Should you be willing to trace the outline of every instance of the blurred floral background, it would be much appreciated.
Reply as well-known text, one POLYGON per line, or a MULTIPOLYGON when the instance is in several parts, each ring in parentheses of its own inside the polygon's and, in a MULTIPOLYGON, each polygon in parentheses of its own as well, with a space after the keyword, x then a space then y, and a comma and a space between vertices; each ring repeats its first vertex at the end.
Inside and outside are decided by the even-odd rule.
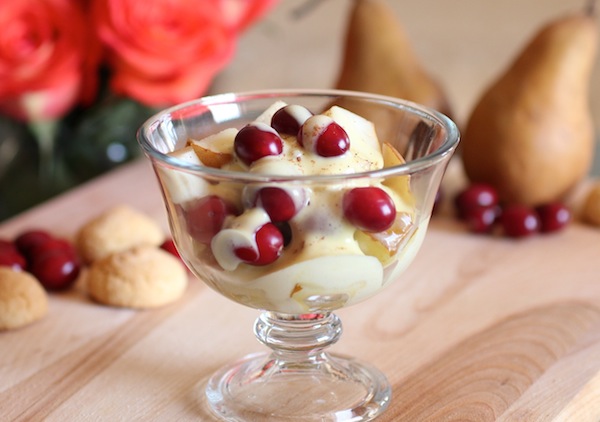
POLYGON ((213 80, 235 55, 237 38, 272 7, 276 0, 3 0, 0 6, 0 147, 0 221, 141 155, 134 134, 142 122, 159 109, 200 96, 207 92, 213 80))

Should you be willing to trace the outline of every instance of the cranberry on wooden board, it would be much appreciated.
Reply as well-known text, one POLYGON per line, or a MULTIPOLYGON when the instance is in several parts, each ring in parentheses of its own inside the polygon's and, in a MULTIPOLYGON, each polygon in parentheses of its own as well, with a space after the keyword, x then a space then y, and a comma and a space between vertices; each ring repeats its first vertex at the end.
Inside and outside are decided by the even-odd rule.
POLYGON ((239 130, 234 140, 234 150, 239 159, 247 165, 251 165, 255 161, 267 156, 278 155, 282 153, 283 149, 283 144, 281 139, 274 129, 265 124, 256 122, 245 126, 239 130))
POLYGON ((362 230, 368 232, 379 232, 389 229, 394 223, 396 216, 395 204, 389 195, 382 189, 375 187, 352 188, 344 194, 342 207, 344 215, 353 225, 362 230))
POLYGON ((502 214, 500 218, 500 223, 505 234, 510 237, 519 238, 529 236, 540 231, 540 221, 538 216, 534 209, 520 204, 511 204, 503 207, 502 214))
POLYGON ((480 207, 469 210, 463 217, 464 221, 466 222, 469 229, 472 233, 477 233, 481 234, 486 233, 490 233, 494 227, 499 214, 498 207, 480 207))
POLYGON ((541 205, 535 208, 518 204, 500 203, 498 195, 493 186, 482 183, 473 183, 458 194, 454 200, 458 218, 466 222, 470 231, 476 233, 490 233, 496 225, 502 226, 504 236, 519 238, 539 232, 546 233, 559 231, 569 224, 572 218, 571 212, 567 206, 559 201, 541 205), (496 217, 492 218, 495 211, 496 217))
POLYGON ((28 230, 18 235, 15 239, 15 244, 21 253, 28 257, 33 253, 33 249, 48 241, 53 239, 53 236, 44 230, 39 230, 36 229, 32 230, 28 230))
POLYGON ((539 216, 540 222, 540 228, 541 232, 546 233, 558 231, 564 228, 571 220, 571 213, 568 207, 562 203, 558 202, 555 202, 539 206, 536 210, 539 216))
POLYGON ((280 255, 283 248, 284 239, 282 234, 276 226, 271 223, 266 223, 258 229, 255 235, 257 250, 249 247, 244 247, 236 248, 235 251, 236 256, 243 261, 249 264, 257 266, 261 266, 270 264, 276 260, 280 255))
POLYGON ((29 254, 27 258, 29 261, 34 260, 37 256, 53 250, 59 250, 74 257, 77 257, 77 252, 75 248, 72 243, 65 239, 57 238, 51 238, 45 241, 37 243, 31 246, 29 250, 29 254))
POLYGON ((2 246, 0 249, 0 266, 4 266, 12 268, 14 270, 27 270, 27 263, 25 257, 19 253, 15 246, 11 248, 2 246))
POLYGON ((59 249, 49 249, 33 258, 30 267, 30 271, 40 282, 45 289, 53 291, 65 290, 72 286, 80 273, 81 265, 77 258, 67 251, 59 249))
POLYGON ((0 252, 8 251, 11 252, 21 253, 17 247, 16 246, 14 242, 8 240, 2 239, 0 239, 0 252))
POLYGON ((482 207, 492 207, 498 205, 499 201, 497 192, 491 185, 480 183, 474 183, 459 193, 455 198, 455 205, 459 218, 463 218, 468 215, 471 210, 482 207))

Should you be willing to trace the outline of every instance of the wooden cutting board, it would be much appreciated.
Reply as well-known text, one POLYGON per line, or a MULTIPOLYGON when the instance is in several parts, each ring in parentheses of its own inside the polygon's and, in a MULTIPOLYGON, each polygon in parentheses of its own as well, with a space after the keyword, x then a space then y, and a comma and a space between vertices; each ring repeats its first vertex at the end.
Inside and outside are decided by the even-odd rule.
MULTIPOLYGON (((407 273, 376 297, 338 312, 344 324, 342 340, 331 349, 369 361, 385 372, 393 386, 392 403, 381 421, 600 421, 600 230, 575 223, 562 232, 519 241, 468 234, 453 217, 435 216, 421 251, 407 273)), ((183 300, 154 311, 136 311, 106 307, 91 303, 81 285, 67 294, 51 294, 49 314, 41 321, 19 330, 0 333, 0 421, 173 421, 212 420, 202 406, 201 384, 216 368, 246 354, 264 350, 251 333, 257 312, 228 301, 193 278, 183 300)), ((70 237, 79 226, 106 207, 126 203, 154 217, 167 230, 165 214, 152 170, 144 160, 124 167, 0 225, 0 237, 11 238, 22 230, 37 227, 70 237)))

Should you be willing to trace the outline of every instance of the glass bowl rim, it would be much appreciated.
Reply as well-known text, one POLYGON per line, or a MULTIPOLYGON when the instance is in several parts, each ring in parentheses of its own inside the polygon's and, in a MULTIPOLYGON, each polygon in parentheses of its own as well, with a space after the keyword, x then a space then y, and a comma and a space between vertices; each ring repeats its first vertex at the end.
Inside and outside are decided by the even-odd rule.
POLYGON ((156 113, 147 119, 139 128, 136 135, 138 143, 149 157, 171 167, 191 173, 199 173, 221 179, 233 179, 243 182, 286 182, 299 181, 338 182, 342 180, 365 178, 386 178, 386 177, 412 174, 434 166, 452 155, 460 140, 460 132, 455 122, 442 113, 430 107, 400 98, 364 92, 333 89, 270 89, 250 91, 229 92, 205 96, 168 107, 156 113), (374 101, 401 107, 424 118, 435 122, 446 129, 445 139, 437 150, 424 156, 402 164, 364 172, 311 175, 297 175, 267 174, 225 170, 205 166, 201 166, 175 158, 159 151, 152 146, 149 140, 148 133, 155 125, 167 120, 172 113, 182 109, 202 105, 207 106, 221 104, 234 103, 239 100, 248 101, 254 98, 258 99, 273 98, 274 101, 283 97, 302 97, 300 96, 321 97, 334 97, 343 96, 374 101))

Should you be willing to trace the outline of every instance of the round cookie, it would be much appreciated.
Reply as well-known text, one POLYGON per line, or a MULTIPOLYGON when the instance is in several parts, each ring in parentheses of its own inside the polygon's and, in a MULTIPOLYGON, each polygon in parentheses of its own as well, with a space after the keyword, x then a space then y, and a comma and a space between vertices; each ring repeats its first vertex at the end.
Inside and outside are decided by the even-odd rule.
POLYGON ((29 273, 22 271, 15 271, 8 267, 0 267, 0 331, 18 328, 29 324, 40 319, 47 314, 48 306, 48 301, 46 292, 39 282, 29 273))
POLYGON ((159 248, 148 246, 139 246, 128 250, 112 254, 93 263, 90 267, 86 276, 88 293, 97 302, 111 306, 143 309, 162 306, 173 302, 182 296, 187 286, 188 274, 182 262, 171 254, 159 248))
POLYGON ((165 238, 160 226, 153 220, 147 216, 127 206, 122 205, 109 209, 88 222, 79 229, 75 242, 78 250, 85 263, 90 263, 114 253, 129 249, 135 246, 146 245, 159 246, 165 238))

